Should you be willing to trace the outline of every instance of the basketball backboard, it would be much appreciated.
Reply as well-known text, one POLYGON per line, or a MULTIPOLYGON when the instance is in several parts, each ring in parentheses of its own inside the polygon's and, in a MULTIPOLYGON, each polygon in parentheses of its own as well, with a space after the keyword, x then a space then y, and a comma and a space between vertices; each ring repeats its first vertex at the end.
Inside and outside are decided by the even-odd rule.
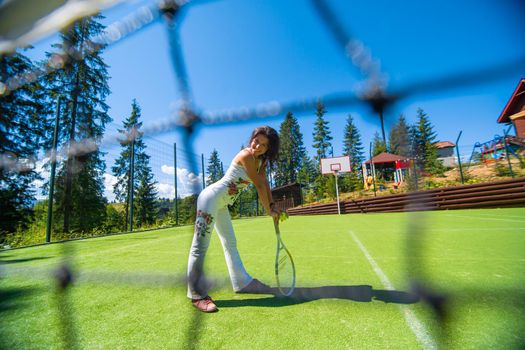
POLYGON ((340 156, 342 157, 321 158, 321 173, 324 174, 345 173, 351 171, 350 158, 349 156, 340 156))

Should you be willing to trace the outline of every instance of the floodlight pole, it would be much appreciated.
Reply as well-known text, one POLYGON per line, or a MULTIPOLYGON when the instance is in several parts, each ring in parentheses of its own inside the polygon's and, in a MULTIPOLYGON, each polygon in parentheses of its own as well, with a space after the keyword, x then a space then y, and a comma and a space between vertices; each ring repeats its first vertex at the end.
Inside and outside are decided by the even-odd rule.
POLYGON ((378 196, 377 195, 376 193, 375 178, 375 169, 372 157, 372 142, 370 142, 369 154, 370 158, 370 167, 372 175, 373 181, 373 185, 374 197, 378 196))
POLYGON ((459 149, 459 140, 462 134, 462 131, 460 131, 456 141, 456 149, 458 160, 459 169, 460 175, 461 183, 464 184, 464 180, 462 168, 460 156, 459 149))
POLYGON ((337 198, 338 212, 339 216, 341 214, 340 203, 339 193, 338 186, 338 172, 336 169, 334 172, 335 179, 336 193, 337 198))
POLYGON ((129 205, 130 209, 129 210, 129 232, 133 232, 133 226, 134 204, 134 167, 135 157, 134 153, 135 143, 135 135, 133 135, 133 138, 131 143, 130 158, 130 172, 129 205))

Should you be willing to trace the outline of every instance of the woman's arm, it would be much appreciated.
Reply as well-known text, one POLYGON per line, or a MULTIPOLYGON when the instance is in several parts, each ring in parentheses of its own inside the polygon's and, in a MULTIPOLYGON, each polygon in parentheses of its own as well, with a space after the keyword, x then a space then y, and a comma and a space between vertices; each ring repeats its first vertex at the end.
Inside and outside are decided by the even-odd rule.
POLYGON ((261 164, 260 172, 259 173, 260 175, 264 180, 265 187, 270 205, 271 209, 273 209, 279 213, 280 215, 280 210, 277 208, 273 206, 274 202, 270 187, 267 179, 266 172, 266 162, 263 162, 263 164, 261 164))

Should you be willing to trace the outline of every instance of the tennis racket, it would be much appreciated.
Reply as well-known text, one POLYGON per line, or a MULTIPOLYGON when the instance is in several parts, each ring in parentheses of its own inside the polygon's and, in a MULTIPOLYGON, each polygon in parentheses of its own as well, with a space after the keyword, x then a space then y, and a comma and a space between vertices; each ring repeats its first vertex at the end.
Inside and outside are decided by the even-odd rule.
MULTIPOLYGON (((275 271, 277 286, 282 295, 286 296, 290 296, 293 292, 295 287, 295 268, 294 263, 292 257, 290 253, 284 244, 281 238, 280 232, 277 220, 274 220, 274 224, 276 235, 277 241, 277 245, 275 263, 275 271)), ((283 221, 284 219, 282 216, 281 218, 283 221)))

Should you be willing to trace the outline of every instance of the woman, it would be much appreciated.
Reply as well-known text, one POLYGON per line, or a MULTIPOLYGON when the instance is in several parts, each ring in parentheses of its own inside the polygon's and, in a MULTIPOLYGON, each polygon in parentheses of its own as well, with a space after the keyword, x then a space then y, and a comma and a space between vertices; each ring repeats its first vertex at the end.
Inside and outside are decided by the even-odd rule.
POLYGON ((188 263, 188 296, 192 301, 193 306, 204 312, 214 312, 219 310, 207 292, 208 287, 203 275, 204 258, 210 242, 211 233, 214 226, 222 244, 234 292, 241 293, 259 292, 271 289, 249 275, 244 267, 237 249, 235 236, 228 209, 228 205, 232 205, 238 196, 249 184, 253 183, 258 192, 259 198, 266 212, 277 221, 281 212, 274 206, 270 189, 265 172, 267 162, 276 160, 279 148, 279 138, 277 133, 272 127, 264 126, 255 129, 250 137, 249 146, 237 154, 222 179, 203 190, 200 194, 197 201, 197 213, 193 240, 188 263))

